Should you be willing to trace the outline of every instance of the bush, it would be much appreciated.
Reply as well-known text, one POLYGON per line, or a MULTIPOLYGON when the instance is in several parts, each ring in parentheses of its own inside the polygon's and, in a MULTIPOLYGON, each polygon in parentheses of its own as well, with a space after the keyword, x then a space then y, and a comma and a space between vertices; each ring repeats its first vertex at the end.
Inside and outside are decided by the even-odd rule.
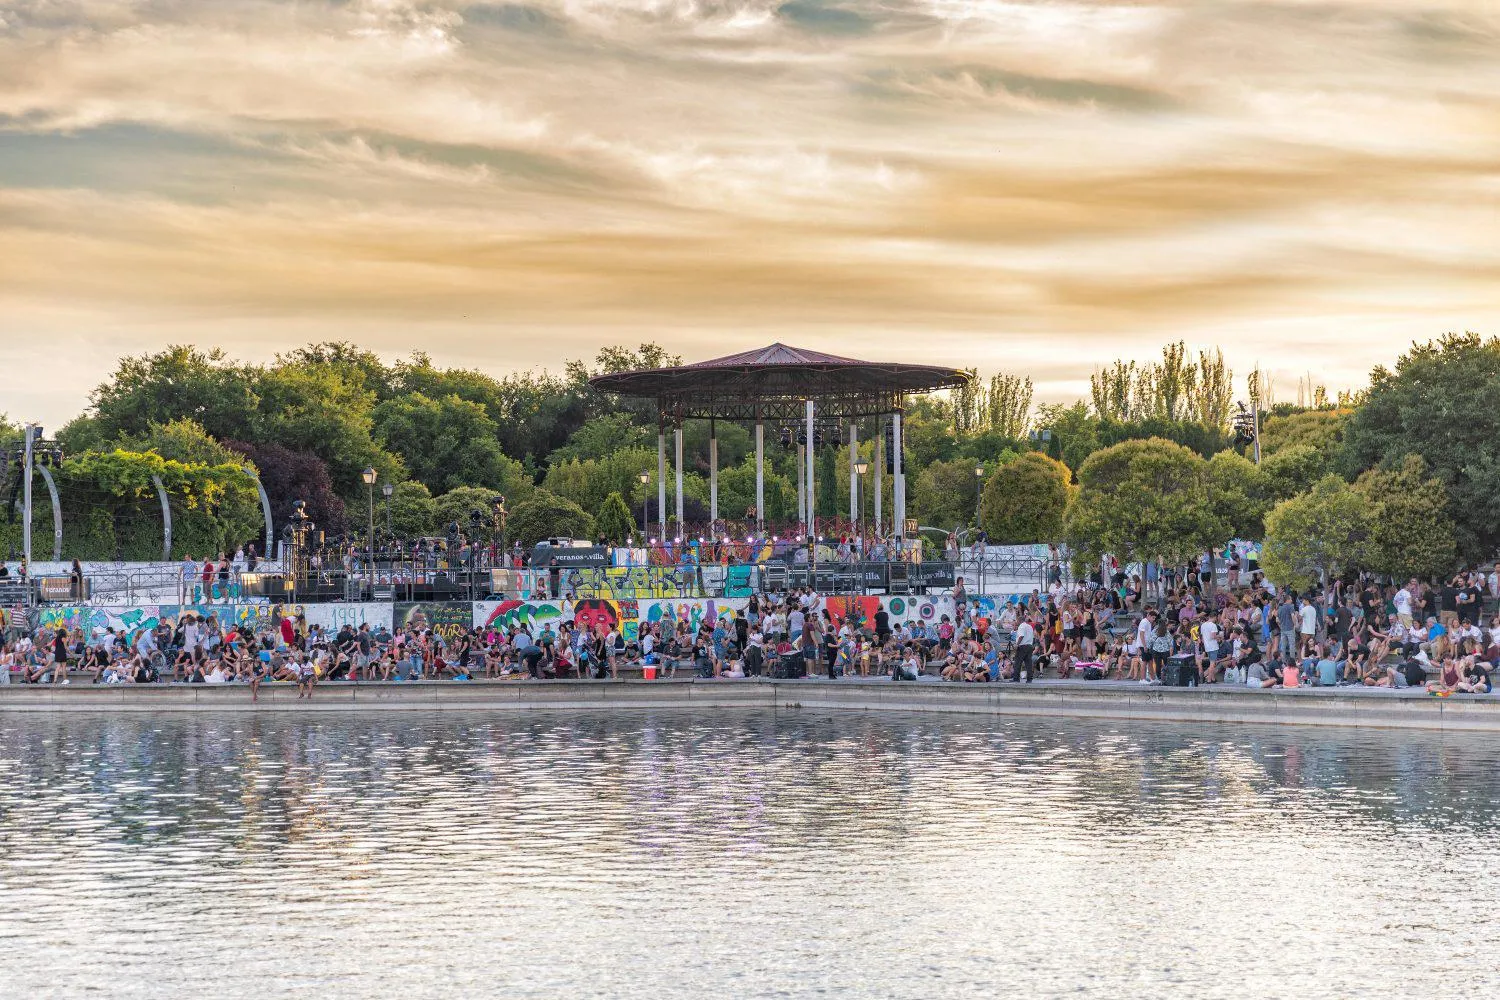
POLYGON ((509 518, 509 536, 529 548, 547 537, 560 536, 579 538, 592 538, 595 520, 577 504, 544 490, 537 490, 532 497, 515 506, 509 518))

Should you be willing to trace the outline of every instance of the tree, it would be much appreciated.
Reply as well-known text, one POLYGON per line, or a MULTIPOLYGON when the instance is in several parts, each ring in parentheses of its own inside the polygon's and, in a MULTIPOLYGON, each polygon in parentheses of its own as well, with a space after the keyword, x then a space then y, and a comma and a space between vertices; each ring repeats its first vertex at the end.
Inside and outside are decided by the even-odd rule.
POLYGON ((331 369, 340 378, 361 389, 371 392, 376 399, 383 400, 397 394, 393 371, 377 355, 350 342, 328 341, 303 347, 276 357, 277 367, 288 366, 331 369))
POLYGON ((395 484, 392 496, 384 502, 384 511, 392 532, 397 538, 410 539, 435 535, 438 527, 436 504, 425 484, 413 480, 395 484))
POLYGON ((110 379, 96 388, 90 397, 97 421, 96 434, 101 441, 114 441, 127 434, 146 434, 152 424, 167 424, 176 419, 191 418, 217 439, 238 435, 256 412, 260 402, 254 385, 255 369, 228 361, 223 351, 216 349, 205 353, 187 345, 173 345, 158 353, 123 358, 110 379))
POLYGON ((520 541, 524 547, 530 548, 543 539, 555 536, 587 539, 593 537, 594 519, 575 503, 542 489, 537 491, 528 499, 512 508, 509 520, 509 537, 520 541))
POLYGON ((327 466, 336 490, 347 500, 355 500, 365 491, 361 475, 363 468, 374 467, 384 480, 405 479, 400 461, 377 446, 371 435, 374 393, 349 380, 343 372, 324 366, 285 365, 264 371, 256 383, 259 398, 256 417, 252 423, 256 442, 274 442, 287 448, 311 452, 319 456, 327 466))
POLYGON ((1138 377, 1137 364, 1133 361, 1116 360, 1112 365, 1095 371, 1090 380, 1091 396, 1095 416, 1102 420, 1128 421, 1135 416, 1134 405, 1136 400, 1135 387, 1138 377))
POLYGON ((1327 475, 1306 492, 1277 504, 1266 517, 1266 535, 1261 557, 1261 566, 1272 581, 1283 586, 1303 590, 1361 563, 1364 557, 1371 521, 1371 508, 1364 494, 1352 488, 1337 475, 1327 475))
POLYGON ((1354 489, 1365 497, 1370 506, 1370 524, 1365 567, 1373 571, 1401 578, 1445 576, 1453 570, 1457 553, 1454 523, 1450 515, 1448 497, 1442 482, 1426 477, 1426 464, 1420 456, 1410 454, 1396 470, 1369 470, 1356 481, 1354 489))
POLYGON ((1207 464, 1216 516, 1224 523, 1224 540, 1231 538, 1254 540, 1262 538, 1264 530, 1263 518, 1271 503, 1266 480, 1259 467, 1237 452, 1223 451, 1213 456, 1207 464))
POLYGON ((456 488, 434 499, 434 522, 437 530, 446 533, 448 524, 456 522, 464 534, 472 537, 472 513, 478 511, 481 516, 481 533, 487 539, 489 532, 495 529, 494 505, 503 494, 497 490, 481 487, 464 486, 456 488))
POLYGON ((1062 463, 1037 452, 1028 452, 1003 465, 989 476, 983 488, 980 522, 991 541, 1002 544, 1048 542, 1061 538, 1065 513, 1073 495, 1070 472, 1062 463))
POLYGON ((329 534, 341 534, 345 529, 345 503, 334 490, 327 466, 317 455, 304 451, 295 451, 275 443, 257 444, 227 439, 225 446, 249 459, 257 468, 262 485, 271 503, 273 527, 277 535, 289 521, 295 499, 306 502, 306 513, 329 534))
POLYGON ((1088 561, 1110 552, 1123 561, 1160 558, 1178 564, 1218 543, 1224 534, 1224 523, 1215 513, 1208 463, 1186 447, 1161 439, 1126 441, 1092 454, 1079 471, 1080 489, 1066 516, 1065 533, 1074 553, 1088 561))
MULTIPOLYGON (((744 462, 721 471, 719 479, 720 516, 727 520, 754 522, 754 517, 748 513, 756 503, 754 456, 744 462)), ((765 474, 765 519, 772 522, 791 521, 796 507, 795 487, 789 480, 768 468, 765 474)), ((649 497, 655 498, 655 488, 653 484, 647 488, 649 497)), ((654 467, 651 471, 651 484, 655 482, 654 467)), ((866 502, 866 516, 870 505, 866 502)), ((636 501, 638 509, 639 494, 636 501)))
POLYGON ((611 492, 600 509, 597 518, 597 533, 613 543, 623 544, 634 535, 637 529, 630 509, 623 497, 617 492, 611 492))
POLYGON ((1344 428, 1351 414, 1351 409, 1311 410, 1282 414, 1272 413, 1263 420, 1261 428, 1261 450, 1263 456, 1269 456, 1287 447, 1301 445, 1312 447, 1329 459, 1331 465, 1342 449, 1344 428))
POLYGON ((1048 454, 1061 460, 1072 469, 1079 469, 1087 458, 1101 446, 1099 435, 1101 423, 1092 417, 1084 403, 1079 401, 1069 406, 1055 404, 1039 407, 1037 416, 1033 423, 1037 429, 1049 431, 1051 439, 1047 444, 1048 454))
POLYGON ((1233 373, 1225 364, 1221 350, 1216 349, 1211 353, 1204 351, 1199 352, 1196 377, 1189 391, 1189 415, 1194 421, 1207 427, 1222 428, 1227 427, 1233 402, 1233 373))
POLYGON ((1264 458, 1260 468, 1265 481, 1265 488, 1272 502, 1288 499, 1306 491, 1328 472, 1325 456, 1314 448, 1306 445, 1296 445, 1281 449, 1273 455, 1264 458))
POLYGON ((414 477, 436 492, 471 486, 514 492, 522 481, 530 481, 520 463, 503 454, 497 441, 497 426, 482 406, 451 394, 437 400, 416 392, 380 403, 373 411, 374 438, 382 447, 398 455, 414 477))
POLYGON ((144 433, 123 435, 118 444, 123 450, 141 452, 152 451, 164 458, 190 464, 216 465, 243 462, 243 456, 214 439, 201 425, 190 419, 182 418, 172 420, 164 424, 152 422, 144 433))
POLYGON ((1451 502, 1460 557, 1471 562, 1492 557, 1500 543, 1500 339, 1448 334, 1438 340, 1414 347, 1399 359, 1394 370, 1375 368, 1364 404, 1352 414, 1346 426, 1340 468, 1350 477, 1375 466, 1397 468, 1408 454, 1422 455, 1433 477, 1443 483, 1451 502))
MULTIPOLYGON (((63 554, 65 558, 155 560, 163 556, 164 524, 155 483, 159 479, 166 492, 173 519, 172 555, 232 552, 236 545, 262 537, 264 526, 258 497, 238 455, 233 461, 211 465, 165 459, 154 452, 95 451, 69 456, 56 471, 63 516, 63 554)), ((19 546, 22 524, 3 524, 6 545, 19 546)), ((42 517, 33 517, 33 531, 51 529, 50 510, 42 517)), ((46 504, 34 505, 34 515, 46 508, 46 504)))
POLYGON ((571 460, 604 459, 621 450, 655 449, 654 437, 646 428, 635 423, 631 415, 624 413, 606 413, 588 420, 572 434, 565 445, 553 451, 548 458, 549 466, 571 460))
POLYGON ((922 525, 946 529, 954 528, 973 523, 976 513, 978 485, 975 474, 976 463, 972 460, 960 459, 947 462, 933 462, 922 469, 915 477, 911 500, 912 513, 922 525))
POLYGON ((1025 435, 1033 398, 1033 384, 1031 378, 1002 373, 991 376, 987 404, 987 429, 994 431, 1007 438, 1015 439, 1025 435))

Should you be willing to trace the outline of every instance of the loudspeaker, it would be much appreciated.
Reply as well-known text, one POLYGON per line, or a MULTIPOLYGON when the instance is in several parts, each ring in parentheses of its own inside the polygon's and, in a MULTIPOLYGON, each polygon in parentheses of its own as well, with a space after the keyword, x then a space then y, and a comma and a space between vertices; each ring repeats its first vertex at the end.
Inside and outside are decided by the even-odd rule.
POLYGON ((1163 686, 1186 687, 1198 685, 1198 671, 1192 656, 1188 654, 1179 654, 1168 659, 1161 669, 1161 681, 1163 686))

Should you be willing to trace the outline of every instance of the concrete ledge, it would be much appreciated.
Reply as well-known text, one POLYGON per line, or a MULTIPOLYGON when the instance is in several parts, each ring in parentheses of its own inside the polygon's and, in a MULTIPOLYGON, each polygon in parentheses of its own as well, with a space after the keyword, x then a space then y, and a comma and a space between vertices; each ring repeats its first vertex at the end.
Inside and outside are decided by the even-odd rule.
POLYGON ((317 686, 312 700, 298 699, 294 685, 265 685, 255 703, 245 685, 60 686, 0 685, 0 712, 77 712, 100 711, 147 713, 193 711, 275 712, 446 710, 547 711, 556 710, 739 709, 930 712, 1169 721, 1500 731, 1500 696, 1457 695, 1441 699, 1423 693, 1352 688, 1257 691, 1237 687, 1165 688, 1106 682, 1045 681, 1030 685, 913 683, 895 684, 885 680, 766 680, 715 681, 684 679, 648 681, 532 681, 400 683, 330 683, 317 686))

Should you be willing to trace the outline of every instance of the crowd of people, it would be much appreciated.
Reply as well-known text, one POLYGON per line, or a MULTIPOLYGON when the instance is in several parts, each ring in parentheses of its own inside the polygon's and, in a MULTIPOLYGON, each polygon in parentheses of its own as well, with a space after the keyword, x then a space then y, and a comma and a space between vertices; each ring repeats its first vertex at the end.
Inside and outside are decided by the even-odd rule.
POLYGON ((845 601, 839 618, 822 596, 808 588, 752 597, 744 607, 708 620, 644 623, 628 632, 616 623, 564 620, 472 628, 432 627, 420 619, 398 629, 347 626, 333 633, 277 611, 249 626, 194 612, 133 634, 56 629, 14 637, 0 649, 0 682, 70 683, 73 675, 94 683, 240 683, 295 682, 306 698, 320 682, 347 680, 411 681, 522 678, 615 679, 638 671, 664 677, 886 677, 903 682, 928 677, 962 683, 1029 682, 1045 677, 1177 685, 1229 683, 1258 688, 1353 685, 1389 688, 1424 688, 1439 694, 1489 692, 1500 655, 1500 615, 1483 613, 1500 597, 1500 572, 1465 571, 1443 582, 1384 583, 1367 577, 1334 580, 1326 587, 1302 593, 1279 592, 1253 568, 1228 585, 1194 563, 1171 573, 1129 572, 1106 564, 1088 579, 1067 582, 1056 571, 1047 589, 1005 602, 971 601, 961 577, 954 589, 954 612, 935 621, 892 621, 883 603, 866 619, 845 601))

